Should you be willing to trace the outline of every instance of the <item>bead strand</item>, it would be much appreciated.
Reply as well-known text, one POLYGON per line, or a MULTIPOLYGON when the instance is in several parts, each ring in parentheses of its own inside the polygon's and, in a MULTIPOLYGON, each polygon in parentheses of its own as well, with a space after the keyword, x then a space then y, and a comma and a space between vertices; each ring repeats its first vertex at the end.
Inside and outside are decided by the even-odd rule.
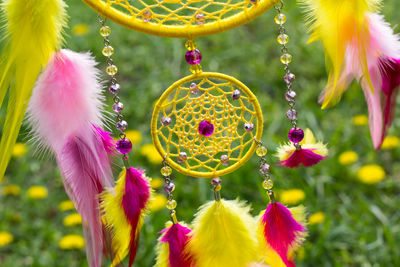
POLYGON ((296 103, 295 99, 296 97, 296 93, 293 89, 293 83, 296 77, 290 70, 289 64, 291 63, 292 59, 292 55, 288 53, 287 45, 290 39, 288 35, 284 26, 287 19, 286 15, 282 13, 283 5, 283 1, 279 1, 281 2, 274 8, 278 13, 275 19, 275 23, 279 25, 279 34, 277 38, 277 42, 281 45, 281 49, 282 55, 280 58, 281 63, 284 64, 285 76, 284 74, 283 80, 285 81, 287 89, 285 96, 289 106, 289 110, 287 111, 286 116, 291 122, 292 128, 289 132, 288 136, 290 141, 299 149, 300 147, 299 143, 301 142, 304 137, 304 133, 303 130, 297 127, 297 119, 298 113, 295 108, 296 103))
POLYGON ((171 178, 172 170, 170 166, 168 164, 164 158, 163 162, 163 166, 161 170, 161 174, 163 175, 165 184, 164 189, 167 195, 167 201, 166 206, 170 211, 170 215, 172 219, 174 224, 178 223, 177 222, 176 213, 175 209, 177 206, 177 202, 174 200, 173 193, 175 189, 175 185, 172 181, 171 178))
POLYGON ((190 65, 190 70, 193 74, 200 73, 202 72, 202 68, 200 64, 200 63, 202 59, 202 55, 199 49, 197 49, 197 45, 195 41, 191 39, 190 38, 187 42, 186 40, 185 46, 188 50, 185 55, 186 62, 190 65))
POLYGON ((263 179, 263 185, 262 183, 263 188, 267 190, 267 193, 272 203, 276 202, 275 201, 274 194, 272 189, 274 185, 270 175, 271 170, 271 166, 267 163, 266 156, 268 152, 267 148, 262 144, 262 142, 255 140, 258 146, 256 152, 256 153, 260 158, 260 162, 259 171, 263 179))
POLYGON ((99 21, 101 25, 99 33, 103 37, 104 41, 104 47, 102 53, 106 58, 106 72, 109 77, 110 75, 110 81, 109 92, 113 95, 113 99, 114 103, 112 109, 116 114, 117 117, 116 128, 119 132, 120 139, 117 141, 116 146, 117 151, 123 155, 123 159, 125 164, 125 167, 129 167, 126 154, 130 152, 132 148, 132 144, 130 140, 126 138, 125 130, 127 129, 128 123, 124 119, 122 113, 124 106, 119 97, 120 86, 117 82, 116 76, 118 72, 118 68, 114 63, 112 57, 114 53, 114 49, 111 45, 109 38, 111 32, 111 28, 106 25, 106 19, 99 17, 99 21))

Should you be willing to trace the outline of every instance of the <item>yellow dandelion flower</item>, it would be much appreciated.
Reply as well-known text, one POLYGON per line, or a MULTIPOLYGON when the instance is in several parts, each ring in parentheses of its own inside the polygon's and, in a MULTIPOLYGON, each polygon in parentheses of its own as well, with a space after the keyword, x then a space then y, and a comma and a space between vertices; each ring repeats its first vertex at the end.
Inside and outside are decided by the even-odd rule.
POLYGON ((282 203, 290 205, 295 205, 305 199, 305 192, 299 189, 291 189, 289 190, 285 190, 280 192, 279 199, 280 199, 282 203))
POLYGON ((167 200, 166 196, 161 194, 154 194, 154 195, 149 204, 149 209, 152 211, 157 211, 162 209, 165 207, 167 200))
POLYGON ((156 190, 161 188, 162 187, 164 183, 163 179, 159 178, 153 178, 155 179, 151 179, 150 184, 152 188, 156 190))
POLYGON ((59 247, 64 250, 76 249, 80 249, 84 247, 85 244, 84 239, 82 236, 78 235, 67 235, 63 237, 62 238, 59 242, 59 247))
POLYGON ((126 135, 126 139, 127 138, 134 144, 139 144, 142 140, 142 136, 141 132, 140 132, 136 130, 129 130, 125 132, 126 135))
POLYGON ((20 194, 21 190, 19 186, 17 185, 6 185, 5 187, 4 185, 2 192, 3 190, 3 194, 7 196, 8 195, 16 196, 20 194))
POLYGON ((364 183, 369 184, 374 184, 379 182, 383 180, 386 176, 386 174, 384 170, 381 166, 373 164, 369 165, 366 165, 362 167, 358 170, 357 175, 358 179, 364 183))
POLYGON ((29 188, 27 192, 29 198, 34 199, 43 199, 47 197, 48 193, 47 189, 45 187, 41 186, 33 186, 29 188))
POLYGON ((146 157, 150 163, 155 164, 160 164, 163 160, 163 158, 162 158, 153 144, 144 144, 140 149, 140 154, 146 157))
POLYGON ((58 207, 60 211, 65 211, 74 210, 75 208, 74 203, 70 200, 65 200, 60 203, 58 207))
POLYGON ((70 227, 83 224, 82 223, 82 219, 80 214, 78 213, 74 213, 67 216, 63 219, 63 222, 64 226, 70 227))
POLYGON ((346 151, 340 154, 338 159, 340 164, 343 165, 348 165, 352 164, 358 160, 358 154, 356 152, 352 151, 346 151))
POLYGON ((27 153, 27 146, 25 144, 21 143, 16 143, 13 148, 12 155, 15 158, 19 158, 23 156, 27 153))
POLYGON ((399 146, 400 144, 400 139, 396 136, 387 136, 384 140, 382 144, 381 149, 387 149, 385 150, 393 149, 399 146))
POLYGON ((11 243, 14 239, 13 235, 11 233, 3 231, 4 232, 0 232, 0 247, 2 247, 7 245, 11 243))
POLYGON ((325 220, 325 214, 322 212, 317 212, 313 214, 309 217, 308 221, 309 225, 318 224, 323 223, 325 220))
POLYGON ((363 115, 357 115, 352 118, 353 124, 357 126, 364 126, 368 124, 368 118, 367 116, 362 114, 363 115))
POLYGON ((89 31, 89 25, 85 24, 76 24, 78 25, 74 25, 72 29, 73 34, 77 36, 81 36, 86 35, 89 31))

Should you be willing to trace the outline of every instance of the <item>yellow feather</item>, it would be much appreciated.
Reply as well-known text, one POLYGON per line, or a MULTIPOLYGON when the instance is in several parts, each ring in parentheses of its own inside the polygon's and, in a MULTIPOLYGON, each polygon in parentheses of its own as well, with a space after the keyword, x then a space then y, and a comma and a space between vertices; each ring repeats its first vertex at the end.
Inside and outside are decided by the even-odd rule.
POLYGON ((249 263, 257 261, 257 254, 256 250, 257 244, 256 235, 254 230, 256 226, 256 220, 249 215, 249 207, 242 202, 221 200, 220 202, 215 201, 207 203, 200 208, 193 223, 193 227, 192 238, 187 247, 194 255, 196 262, 196 267, 208 267, 212 266, 225 267, 245 267, 249 263))
MULTIPOLYGON (((359 50, 364 51, 367 45, 369 33, 368 25, 365 22, 365 16, 367 12, 375 12, 379 10, 381 0, 299 0, 304 6, 307 13, 306 17, 309 27, 309 31, 312 32, 309 42, 313 42, 319 40, 323 42, 326 54, 326 62, 329 76, 322 108, 325 108, 336 104, 340 99, 349 82, 340 77, 343 70, 345 53, 347 44, 352 41, 357 40, 357 45, 359 50)), ((368 75, 369 75, 366 57, 359 59, 362 63, 361 70, 368 75)), ((367 78, 371 84, 370 77, 367 78)))
POLYGON ((3 20, 6 24, 3 39, 6 40, 0 55, 0 108, 4 101, 5 96, 9 91, 9 96, 6 117, 0 144, 0 182, 2 179, 6 168, 11 155, 12 149, 16 141, 34 84, 38 75, 43 67, 45 66, 53 52, 61 48, 61 44, 63 40, 61 34, 62 28, 66 23, 65 3, 61 0, 5 0, 1 6, 3 14, 3 20))

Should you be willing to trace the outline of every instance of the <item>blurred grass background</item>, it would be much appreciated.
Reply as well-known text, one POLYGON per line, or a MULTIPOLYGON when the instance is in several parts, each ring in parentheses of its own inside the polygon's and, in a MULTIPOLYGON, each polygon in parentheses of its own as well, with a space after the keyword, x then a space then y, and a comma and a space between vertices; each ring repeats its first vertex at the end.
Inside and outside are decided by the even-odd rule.
MULTIPOLYGON (((374 152, 365 118, 367 109, 362 92, 357 84, 353 84, 336 107, 322 111, 317 103, 318 96, 326 81, 323 50, 320 43, 306 44, 308 37, 300 8, 294 1, 287 1, 284 11, 288 16, 287 29, 290 36, 289 51, 295 57, 291 66, 297 78, 294 87, 298 94, 299 126, 313 130, 317 138, 329 144, 330 157, 314 168, 290 170, 279 167, 273 168, 273 177, 279 199, 289 205, 305 204, 310 215, 309 236, 298 257, 298 266, 400 266, 400 148, 396 137, 389 138, 383 150, 374 152), (373 164, 372 168, 362 172, 364 166, 373 164)), ((82 232, 79 220, 69 206, 67 199, 55 162, 49 157, 41 158, 35 155, 33 147, 17 146, 0 190, 0 267, 34 266, 87 266, 85 254, 79 239, 82 232), (78 235, 64 240, 65 235, 78 235)), ((135 166, 145 168, 153 183, 157 196, 142 231, 136 265, 145 267, 154 265, 154 248, 158 235, 168 218, 168 211, 162 208, 165 201, 161 187, 159 159, 151 146, 150 123, 153 103, 172 82, 190 73, 184 58, 184 40, 155 37, 128 30, 110 22, 112 30, 111 41, 115 51, 114 59, 120 70, 118 78, 122 86, 121 98, 125 105, 125 114, 135 143, 131 158, 135 166)), ((248 85, 259 98, 265 116, 265 130, 263 140, 270 151, 269 160, 274 165, 278 160, 271 155, 279 144, 286 141, 289 124, 284 118, 287 107, 284 97, 283 70, 279 60, 280 52, 276 41, 277 27, 273 21, 275 11, 271 10, 251 23, 225 33, 196 39, 203 56, 202 69, 232 75, 248 85)), ((104 59, 101 53, 103 43, 98 31, 97 15, 79 0, 67 0, 70 19, 66 47, 76 51, 92 51, 104 70, 104 59)), ((255 216, 265 207, 267 200, 257 170, 257 156, 243 167, 224 178, 222 196, 228 199, 240 198, 250 202, 255 216)), ((197 208, 213 197, 209 181, 184 177, 175 173, 177 209, 178 217, 190 223, 197 208)), ((386 0, 382 12, 399 33, 400 18, 397 11, 400 7, 398 0, 386 0)), ((397 118, 388 135, 400 137, 400 121, 397 118)), ((27 142, 27 129, 22 129, 19 139, 21 143, 27 142)))

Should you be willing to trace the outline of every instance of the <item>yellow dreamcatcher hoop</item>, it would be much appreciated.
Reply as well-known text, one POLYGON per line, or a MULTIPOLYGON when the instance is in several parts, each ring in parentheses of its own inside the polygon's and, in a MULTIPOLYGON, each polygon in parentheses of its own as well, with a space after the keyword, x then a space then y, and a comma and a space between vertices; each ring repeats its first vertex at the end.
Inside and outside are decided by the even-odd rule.
POLYGON ((256 18, 275 5, 279 0, 82 0, 89 6, 103 16, 112 20, 128 28, 136 30, 145 33, 159 36, 185 38, 191 38, 208 35, 225 31, 244 24, 256 18))
POLYGON ((186 77, 174 83, 165 91, 156 104, 152 117, 151 128, 153 141, 157 149, 171 167, 186 175, 195 177, 210 178, 221 176, 230 173, 237 169, 250 159, 257 146, 255 139, 260 140, 263 128, 263 118, 260 106, 256 98, 249 88, 235 78, 219 73, 200 72, 186 77))

